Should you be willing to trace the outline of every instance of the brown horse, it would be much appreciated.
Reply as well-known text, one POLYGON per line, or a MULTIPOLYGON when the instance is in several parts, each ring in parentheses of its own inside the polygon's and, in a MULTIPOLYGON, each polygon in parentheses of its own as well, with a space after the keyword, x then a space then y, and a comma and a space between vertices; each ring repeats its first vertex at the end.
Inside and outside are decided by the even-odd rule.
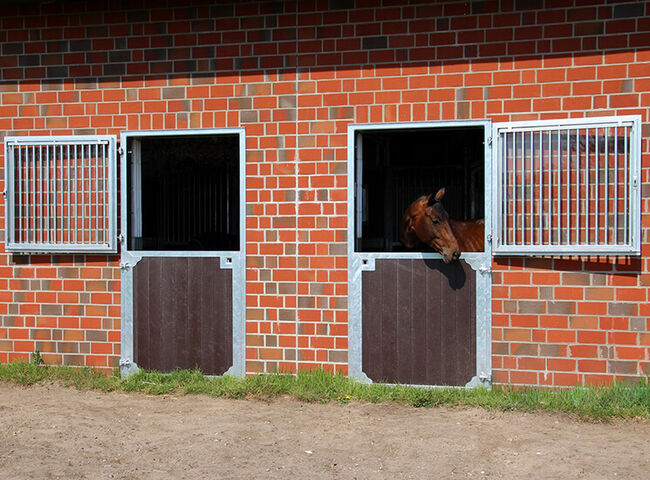
POLYGON ((459 221, 450 218, 441 202, 446 189, 442 188, 434 195, 422 196, 413 202, 406 211, 400 223, 400 241, 409 249, 413 249, 424 243, 441 254, 444 262, 448 263, 459 258, 462 251, 468 252, 473 251, 484 251, 484 220, 459 221))

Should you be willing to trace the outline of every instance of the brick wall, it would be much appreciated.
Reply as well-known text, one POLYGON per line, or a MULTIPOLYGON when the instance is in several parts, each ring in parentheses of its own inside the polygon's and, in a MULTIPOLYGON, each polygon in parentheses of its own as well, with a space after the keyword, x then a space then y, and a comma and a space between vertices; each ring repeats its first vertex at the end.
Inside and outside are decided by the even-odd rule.
MULTIPOLYGON (((130 1, 128 10, 103 1, 7 7, 0 22, 0 135, 117 134, 122 130, 245 127, 247 139, 246 232, 247 240, 246 329, 247 372, 290 371, 318 366, 347 372, 347 125, 351 123, 490 118, 499 121, 629 114, 643 116, 643 211, 648 212, 650 71, 650 8, 647 2, 532 0, 420 2, 391 0, 205 3, 130 1)), ((505 258, 494 261, 493 369, 496 383, 569 385, 639 377, 650 373, 650 329, 647 304, 649 216, 644 213, 642 258, 534 259, 505 258)), ((119 271, 116 257, 1 255, 0 260, 0 361, 12 361, 38 348, 47 361, 113 367, 119 358, 119 271)))

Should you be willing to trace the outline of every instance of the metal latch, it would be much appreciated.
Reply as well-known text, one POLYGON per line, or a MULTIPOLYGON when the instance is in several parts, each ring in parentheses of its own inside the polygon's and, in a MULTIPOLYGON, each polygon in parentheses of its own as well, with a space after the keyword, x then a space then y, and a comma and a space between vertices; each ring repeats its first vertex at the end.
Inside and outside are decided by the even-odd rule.
POLYGON ((132 267, 131 266, 129 262, 123 262, 121 263, 120 264, 120 269, 124 271, 124 270, 128 270, 132 267))
POLYGON ((119 364, 119 366, 128 366, 132 364, 131 360, 127 358, 122 358, 124 359, 120 359, 119 364))

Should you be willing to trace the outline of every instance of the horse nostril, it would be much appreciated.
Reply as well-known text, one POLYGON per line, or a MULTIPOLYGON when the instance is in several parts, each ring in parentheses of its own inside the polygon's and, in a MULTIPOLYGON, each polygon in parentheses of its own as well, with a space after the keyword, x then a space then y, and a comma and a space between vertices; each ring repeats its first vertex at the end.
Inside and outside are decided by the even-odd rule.
POLYGON ((460 252, 458 251, 454 251, 452 257, 453 255, 453 259, 456 260, 460 257, 460 252))

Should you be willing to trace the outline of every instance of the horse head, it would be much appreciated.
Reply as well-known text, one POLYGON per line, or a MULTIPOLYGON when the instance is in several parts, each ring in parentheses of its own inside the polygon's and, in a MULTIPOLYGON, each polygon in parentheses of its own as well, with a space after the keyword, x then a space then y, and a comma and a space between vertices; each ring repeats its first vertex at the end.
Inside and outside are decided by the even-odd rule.
POLYGON ((420 198, 412 203, 402 219, 400 231, 400 237, 406 248, 414 248, 419 242, 424 243, 442 255, 443 262, 448 263, 460 257, 460 250, 458 242, 449 223, 449 216, 441 202, 446 190, 442 187, 435 195, 431 194, 420 198))

